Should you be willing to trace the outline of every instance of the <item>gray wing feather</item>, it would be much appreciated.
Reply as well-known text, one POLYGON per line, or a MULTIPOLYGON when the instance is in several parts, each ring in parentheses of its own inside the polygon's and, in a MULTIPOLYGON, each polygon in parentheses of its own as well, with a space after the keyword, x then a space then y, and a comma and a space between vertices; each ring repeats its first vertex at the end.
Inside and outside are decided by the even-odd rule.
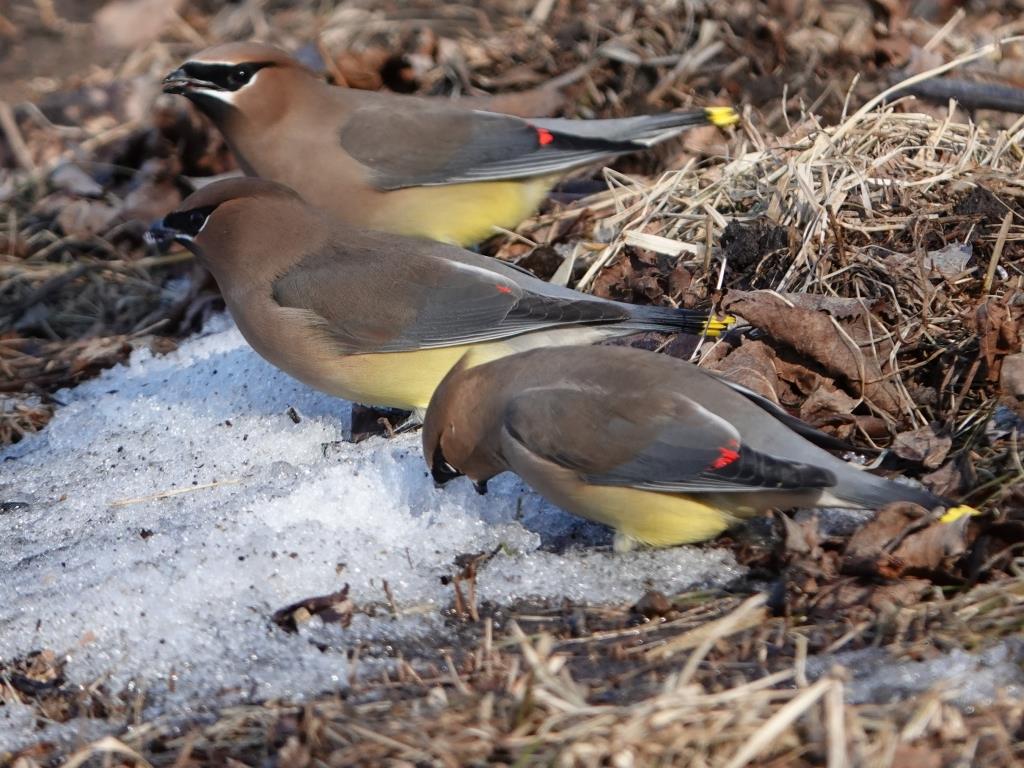
POLYGON ((523 287, 520 283, 493 272, 469 270, 462 264, 456 270, 449 272, 449 279, 428 302, 422 305, 414 321, 391 343, 379 351, 444 347, 498 340, 527 333, 574 325, 614 323, 628 320, 628 315, 615 303, 585 298, 573 299, 546 296, 523 287))
POLYGON ((832 486, 836 478, 829 470, 767 456, 742 446, 739 434, 731 424, 680 393, 665 393, 655 406, 627 393, 562 387, 554 389, 528 391, 512 400, 505 415, 505 429, 528 450, 579 474, 582 480, 595 485, 625 486, 664 492, 736 492, 832 486))
POLYGON ((620 142, 633 144, 635 148, 648 147, 677 135, 687 128, 696 125, 707 124, 706 111, 696 111, 637 116, 625 118, 593 120, 577 120, 562 118, 547 118, 531 120, 533 125, 562 135, 583 138, 599 139, 611 142, 620 142))
POLYGON ((343 354, 413 351, 497 340, 531 332, 576 325, 630 323, 630 307, 556 287, 487 257, 477 256, 480 265, 468 262, 475 255, 438 243, 414 241, 377 234, 371 253, 364 253, 355 232, 342 244, 311 254, 273 282, 272 296, 279 305, 308 312, 313 325, 329 336, 343 354), (380 303, 358 286, 388 284, 390 300, 380 303), (417 249, 415 257, 402 251, 413 241, 417 249))
POLYGON ((371 181, 380 189, 391 190, 414 186, 441 185, 553 175, 615 155, 644 148, 665 139, 691 125, 706 122, 703 112, 678 113, 609 120, 525 120, 509 115, 462 109, 425 101, 404 100, 401 109, 383 99, 355 110, 340 129, 339 140, 346 152, 371 171, 371 181), (550 141, 542 145, 538 128, 550 132, 550 141))

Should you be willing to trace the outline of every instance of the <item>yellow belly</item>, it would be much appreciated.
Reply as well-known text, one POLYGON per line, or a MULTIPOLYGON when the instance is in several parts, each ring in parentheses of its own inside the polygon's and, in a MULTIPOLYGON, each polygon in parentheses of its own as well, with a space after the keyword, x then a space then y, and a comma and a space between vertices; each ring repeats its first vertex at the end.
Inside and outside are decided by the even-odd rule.
POLYGON ((614 329, 584 326, 529 333, 493 342, 405 352, 332 357, 327 365, 317 366, 317 371, 326 372, 327 379, 314 380, 292 373, 316 388, 363 404, 387 406, 422 412, 426 409, 434 392, 447 373, 466 355, 465 366, 472 367, 534 348, 570 344, 591 344, 617 334, 614 329))
POLYGON ((618 531, 617 548, 624 538, 659 548, 700 541, 714 537, 745 517, 754 513, 753 509, 722 508, 715 500, 615 486, 587 485, 575 472, 540 457, 512 438, 502 440, 502 452, 513 471, 544 497, 564 510, 611 527, 618 531))
POLYGON ((383 193, 377 200, 377 207, 370 214, 369 227, 376 229, 464 245, 474 244, 492 235, 497 227, 511 229, 535 212, 558 177, 544 177, 517 180, 418 187, 383 193))
POLYGON ((581 485, 574 499, 576 509, 568 510, 612 527, 629 538, 652 546, 663 547, 706 540, 719 534, 737 522, 738 518, 719 508, 687 496, 620 487, 581 485))
MULTIPOLYGON (((421 351, 352 356, 338 360, 335 369, 334 393, 360 403, 414 410, 425 410, 434 391, 444 377, 465 353, 467 347, 448 347, 421 351)), ((482 363, 503 356, 500 344, 478 345, 482 363)))

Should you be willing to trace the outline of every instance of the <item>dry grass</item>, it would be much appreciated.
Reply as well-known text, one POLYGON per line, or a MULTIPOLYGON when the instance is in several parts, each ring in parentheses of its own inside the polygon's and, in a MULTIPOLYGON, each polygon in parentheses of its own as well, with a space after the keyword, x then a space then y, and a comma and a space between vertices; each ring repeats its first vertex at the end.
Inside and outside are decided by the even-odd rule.
POLYGON ((894 703, 848 704, 846 693, 851 672, 836 664, 826 674, 809 678, 808 658, 854 647, 881 646, 895 658, 911 660, 934 656, 937 648, 978 648, 1019 632, 1024 623, 1024 580, 1018 578, 907 606, 894 605, 867 618, 849 612, 826 624, 771 617, 765 596, 679 595, 662 615, 645 622, 628 606, 582 609, 591 632, 572 638, 564 611, 540 609, 472 624, 479 640, 465 648, 456 662, 416 669, 404 660, 393 664, 380 679, 359 681, 344 697, 327 696, 305 705, 269 703, 222 710, 215 722, 185 729, 167 722, 141 723, 119 739, 106 738, 81 749, 60 765, 297 765, 539 765, 584 766, 624 765, 791 766, 1016 765, 1024 758, 1019 731, 1024 706, 1019 699, 1004 699, 964 709, 953 702, 958 692, 936 685, 932 690, 894 703))

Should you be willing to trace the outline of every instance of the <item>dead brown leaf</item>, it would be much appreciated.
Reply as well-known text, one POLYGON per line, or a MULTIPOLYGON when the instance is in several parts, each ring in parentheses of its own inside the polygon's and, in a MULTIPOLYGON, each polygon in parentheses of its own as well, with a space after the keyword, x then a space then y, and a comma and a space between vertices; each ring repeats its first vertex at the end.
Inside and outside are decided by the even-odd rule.
POLYGON ((594 281, 593 293, 604 298, 609 298, 643 304, 664 304, 667 288, 667 277, 669 271, 656 254, 639 249, 627 249, 627 253, 619 258, 609 267, 602 271, 594 281))
POLYGON ((939 495, 955 495, 963 485, 963 474, 956 460, 949 460, 937 469, 921 478, 924 485, 939 495))
POLYGON ((706 367, 712 369, 778 404, 779 378, 774 365, 774 352, 768 345, 760 341, 744 338, 740 346, 726 356, 715 361, 706 367))
POLYGON ((842 564, 842 572, 854 575, 880 577, 894 579, 909 575, 928 575, 948 572, 950 564, 968 549, 971 516, 964 516, 950 523, 939 522, 920 506, 903 501, 888 505, 878 512, 873 520, 863 526, 852 536, 845 549, 842 564))
POLYGON ((1003 358, 1009 355, 1021 352, 1021 321, 1024 316, 1024 307, 1014 305, 1012 296, 1003 300, 991 299, 978 306, 975 316, 976 329, 979 337, 980 353, 986 365, 986 374, 989 382, 999 381, 1003 358))
POLYGON ((1003 402, 1024 418, 1024 354, 1020 352, 1006 356, 1002 362, 1000 378, 1000 388, 1003 402))
POLYGON ((877 408, 895 417, 902 411, 899 393, 893 384, 884 378, 879 361, 888 353, 887 345, 878 345, 877 356, 870 344, 872 316, 867 307, 857 300, 798 294, 781 295, 770 291, 729 291, 722 303, 726 311, 739 315, 768 333, 772 342, 787 345, 831 374, 838 376, 863 393, 865 399, 877 408))
POLYGON ((820 550, 819 519, 816 513, 799 522, 787 515, 779 513, 776 518, 782 521, 784 532, 784 545, 787 553, 818 559, 821 554, 820 550))
POLYGON ((922 596, 932 589, 932 583, 925 579, 910 578, 881 585, 870 583, 860 578, 846 578, 833 582, 812 596, 811 604, 814 615, 821 617, 833 616, 840 612, 848 612, 859 609, 864 611, 880 613, 890 613, 897 608, 915 605, 920 602, 922 596))
POLYGON ((970 517, 964 516, 953 522, 933 522, 922 531, 909 535, 892 555, 902 562, 904 571, 913 573, 935 571, 952 564, 954 560, 965 553, 969 544, 968 537, 970 517))
POLYGON ((799 363, 777 356, 774 362, 774 366, 781 380, 787 383, 791 392, 791 400, 787 400, 788 404, 797 407, 803 400, 811 395, 821 387, 823 376, 799 363))
POLYGON ((947 435, 938 436, 932 426, 925 426, 918 429, 898 434, 893 443, 892 448, 893 452, 900 457, 921 464, 928 469, 934 470, 942 464, 952 447, 952 438, 947 435))
POLYGON ((337 624, 346 629, 350 625, 354 608, 352 600, 348 597, 350 585, 346 584, 341 590, 330 594, 302 599, 272 613, 272 621, 287 632, 296 632, 299 626, 315 615, 320 617, 325 624, 337 624))
MULTIPOLYGON (((820 383, 800 406, 799 417, 808 423, 818 427, 827 425, 853 424, 854 420, 850 415, 852 410, 856 407, 859 401, 845 392, 836 385, 834 381, 825 377, 818 377, 820 383)), ((852 431, 852 427, 844 431, 852 431)))

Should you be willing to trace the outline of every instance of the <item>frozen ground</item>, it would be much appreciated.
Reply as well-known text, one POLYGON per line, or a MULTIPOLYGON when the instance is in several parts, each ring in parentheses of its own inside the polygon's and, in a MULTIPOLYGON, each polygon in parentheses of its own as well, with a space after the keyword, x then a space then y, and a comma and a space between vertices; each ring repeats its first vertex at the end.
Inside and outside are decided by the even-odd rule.
POLYGON ((966 710, 977 704, 995 700, 1000 697, 1019 700, 1024 694, 1024 638, 1013 637, 976 653, 971 653, 958 649, 924 660, 892 660, 882 648, 869 648, 808 659, 808 675, 813 678, 825 673, 838 664, 848 670, 849 676, 846 693, 847 700, 854 704, 867 702, 884 703, 903 700, 933 689, 966 710))
MULTIPOLYGON (((452 591, 439 578, 456 572, 454 557, 504 546, 478 575, 480 598, 500 602, 533 597, 600 602, 634 600, 650 586, 670 592, 727 583, 740 573, 730 554, 721 550, 688 548, 616 555, 593 544, 608 541, 603 531, 553 510, 509 477, 493 484, 487 497, 478 497, 463 480, 436 491, 419 453, 418 435, 345 444, 349 405, 310 390, 271 368, 253 353, 226 319, 171 354, 156 359, 147 352, 58 398, 66 403, 43 433, 0 454, 0 502, 26 502, 0 515, 0 661, 46 648, 68 657, 68 680, 85 685, 101 680, 112 692, 142 688, 149 693, 147 715, 194 712, 239 698, 294 697, 344 685, 348 677, 345 651, 361 641, 445 642, 440 610, 451 602, 452 591), (382 580, 387 579, 401 615, 358 616, 348 631, 334 630, 324 652, 309 640, 311 631, 322 646, 326 628, 288 635, 269 621, 273 611, 299 599, 335 591, 348 582, 355 605, 386 604, 382 580), (148 498, 167 491, 187 492, 159 499, 148 498)), ((0 752, 39 738, 88 735, 96 724, 77 722, 39 732, 27 708, 0 705, 0 752)))

